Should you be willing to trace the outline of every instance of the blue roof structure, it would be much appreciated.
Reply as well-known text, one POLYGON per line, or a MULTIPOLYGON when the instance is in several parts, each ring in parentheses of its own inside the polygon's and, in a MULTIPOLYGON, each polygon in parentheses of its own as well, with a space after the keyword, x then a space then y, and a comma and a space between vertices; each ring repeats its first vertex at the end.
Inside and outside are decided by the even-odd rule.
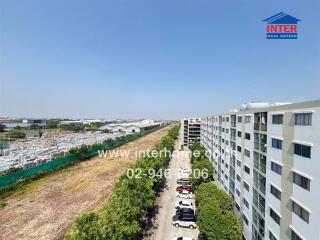
POLYGON ((268 18, 263 20, 264 21, 265 21, 269 24, 297 24, 300 20, 287 14, 283 12, 281 12, 268 18))

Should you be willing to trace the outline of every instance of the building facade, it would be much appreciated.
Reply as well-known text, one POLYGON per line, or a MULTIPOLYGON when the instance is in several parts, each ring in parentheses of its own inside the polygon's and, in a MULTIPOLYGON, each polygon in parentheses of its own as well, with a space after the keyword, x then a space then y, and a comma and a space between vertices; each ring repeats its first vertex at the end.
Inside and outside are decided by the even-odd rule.
POLYGON ((279 240, 307 240, 320 239, 320 208, 318 204, 320 196, 320 100, 307 102, 281 105, 252 104, 246 107, 241 111, 235 111, 224 114, 202 118, 201 129, 201 142, 210 154, 211 161, 216 171, 216 181, 234 200, 236 213, 240 216, 243 227, 244 238, 256 240, 264 239, 279 240))
POLYGON ((182 122, 184 137, 183 145, 187 148, 196 140, 200 141, 201 120, 200 118, 199 118, 186 118, 182 120, 182 122))

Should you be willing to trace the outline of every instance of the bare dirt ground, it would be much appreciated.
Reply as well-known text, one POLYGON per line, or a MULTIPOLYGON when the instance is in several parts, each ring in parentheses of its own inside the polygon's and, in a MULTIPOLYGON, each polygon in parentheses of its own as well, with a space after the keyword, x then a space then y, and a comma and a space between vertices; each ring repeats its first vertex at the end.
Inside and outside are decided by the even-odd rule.
POLYGON ((144 150, 153 148, 160 140, 160 138, 166 135, 170 127, 165 128, 122 146, 116 149, 130 151, 129 158, 119 157, 108 157, 104 159, 97 157, 88 160, 54 173, 24 186, 13 194, 5 199, 6 206, 0 210, 0 239, 12 240, 25 239, 23 240, 44 239, 63 239, 63 237, 71 228, 75 218, 78 214, 98 208, 106 201, 119 177, 122 175, 127 167, 136 160, 135 150, 138 149, 144 150))

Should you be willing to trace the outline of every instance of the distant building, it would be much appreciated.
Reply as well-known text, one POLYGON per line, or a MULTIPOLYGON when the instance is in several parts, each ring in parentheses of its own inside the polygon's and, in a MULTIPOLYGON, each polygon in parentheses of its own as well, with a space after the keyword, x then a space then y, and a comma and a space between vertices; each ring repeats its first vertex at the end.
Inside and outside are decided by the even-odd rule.
POLYGON ((185 118, 187 119, 183 119, 183 124, 182 122, 184 136, 184 140, 183 143, 184 147, 188 147, 196 140, 200 141, 201 120, 200 118, 185 118))
POLYGON ((90 125, 96 123, 102 123, 102 121, 101 120, 91 119, 87 119, 83 120, 66 120, 59 123, 62 125, 88 125, 86 124, 90 125))
POLYGON ((118 123, 108 124, 99 128, 102 130, 108 130, 111 132, 125 132, 129 133, 135 132, 139 132, 147 130, 161 126, 164 123, 162 122, 155 122, 152 120, 144 120, 140 122, 130 122, 118 123))
POLYGON ((12 119, 14 120, 7 120, 2 122, 2 124, 6 126, 6 128, 17 128, 15 127, 28 128, 32 126, 32 125, 36 125, 40 127, 45 127, 46 125, 46 119, 16 119, 18 120, 12 119))

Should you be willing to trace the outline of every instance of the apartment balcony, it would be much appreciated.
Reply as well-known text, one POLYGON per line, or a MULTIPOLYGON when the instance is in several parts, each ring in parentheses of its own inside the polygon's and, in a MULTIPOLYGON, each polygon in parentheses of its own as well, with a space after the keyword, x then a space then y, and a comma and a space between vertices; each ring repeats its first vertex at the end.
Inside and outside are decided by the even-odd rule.
POLYGON ((254 187, 258 190, 265 195, 266 191, 266 187, 265 184, 259 183, 256 181, 254 181, 254 187))
POLYGON ((260 163, 258 159, 254 159, 254 168, 258 169, 259 171, 265 174, 266 174, 266 164, 265 164, 261 162, 260 163))
POLYGON ((231 123, 231 127, 235 128, 236 126, 236 121, 232 121, 231 123))
POLYGON ((260 142, 254 142, 254 149, 258 150, 262 152, 267 152, 267 147, 266 143, 260 142))
POLYGON ((254 168, 260 171, 261 173, 266 174, 266 156, 264 156, 264 155, 257 152, 254 152, 254 168))
MULTIPOLYGON (((252 234, 252 240, 264 240, 264 226, 262 226, 258 221, 252 226, 254 226, 252 234)), ((255 219, 254 221, 256 221, 255 219)))
POLYGON ((259 131, 267 131, 267 125, 263 123, 254 123, 254 130, 259 131))
POLYGON ((231 134, 233 135, 231 135, 231 140, 236 141, 236 135, 231 134))

